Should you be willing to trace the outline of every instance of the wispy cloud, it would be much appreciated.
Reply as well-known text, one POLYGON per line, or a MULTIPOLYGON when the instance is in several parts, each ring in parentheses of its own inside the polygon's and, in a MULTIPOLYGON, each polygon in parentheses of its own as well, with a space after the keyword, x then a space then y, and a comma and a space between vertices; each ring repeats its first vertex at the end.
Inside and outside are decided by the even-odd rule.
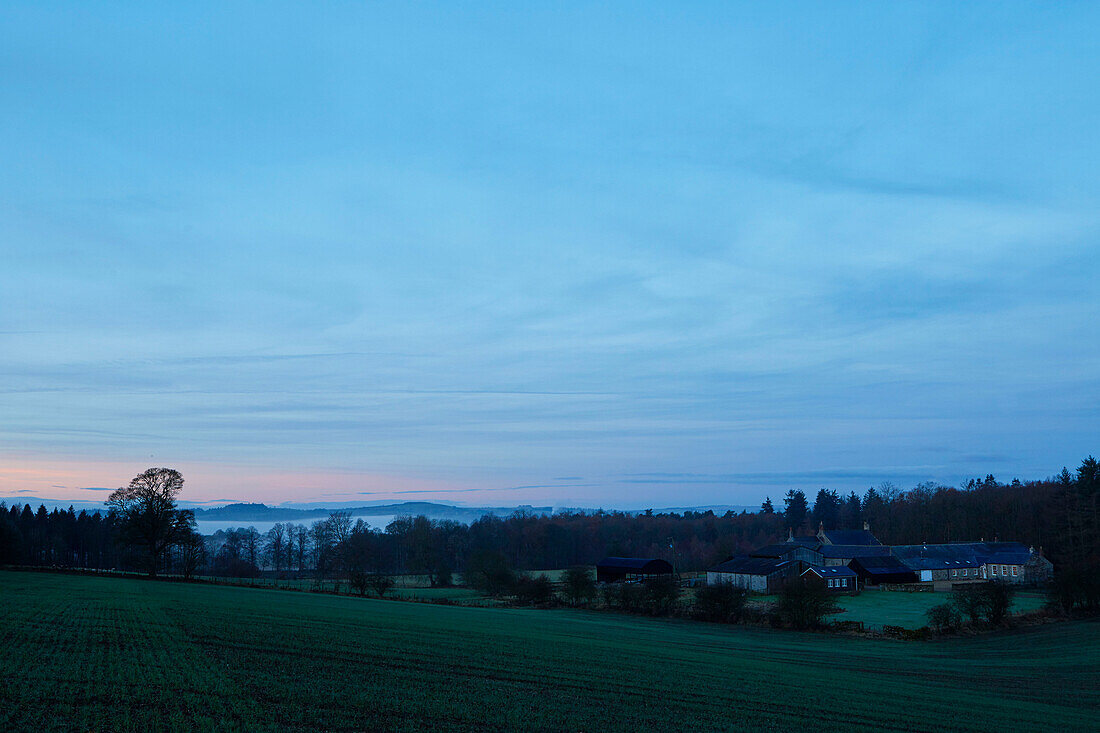
POLYGON ((1097 8, 1077 4, 1041 14, 1016 6, 993 27, 980 9, 920 11, 890 5, 852 13, 822 6, 747 14, 721 6, 655 11, 642 4, 627 24, 589 7, 562 8, 521 25, 491 13, 429 24, 415 5, 379 21, 369 8, 348 8, 345 23, 302 22, 276 9, 258 20, 229 5, 204 29, 154 7, 68 24, 48 5, 13 17, 0 30, 10 84, 0 89, 0 105, 11 112, 0 184, 1 490, 123 483, 148 464, 186 465, 189 497, 295 498, 505 493, 515 500, 607 504, 756 503, 761 492, 786 484, 856 487, 882 478, 903 482, 1052 471, 1095 449, 1100 353, 1093 324, 1100 321, 1100 158, 1094 124, 1097 8), (162 81, 187 77, 201 91, 167 116, 162 81), (288 41, 307 59, 338 58, 342 63, 280 67, 288 41), (370 49, 343 30, 369 22, 383 29, 370 49), (557 34, 572 38, 569 55, 532 53, 557 34), (155 49, 140 41, 151 27, 173 42, 155 49), (231 32, 245 23, 261 25, 245 40, 231 32), (78 78, 49 69, 95 68, 78 78))

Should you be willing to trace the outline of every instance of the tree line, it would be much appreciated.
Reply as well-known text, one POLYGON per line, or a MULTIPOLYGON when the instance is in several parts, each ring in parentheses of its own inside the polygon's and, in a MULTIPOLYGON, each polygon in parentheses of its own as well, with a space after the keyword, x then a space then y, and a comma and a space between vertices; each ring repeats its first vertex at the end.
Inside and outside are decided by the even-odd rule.
POLYGON ((1048 480, 1000 483, 992 475, 955 487, 924 484, 903 491, 889 483, 844 496, 826 488, 817 491, 812 504, 803 490, 792 489, 783 497, 781 510, 767 498, 759 512, 630 513, 569 511, 546 515, 520 511, 506 518, 487 514, 470 524, 419 517, 398 517, 381 531, 338 511, 309 525, 279 523, 263 534, 251 526, 199 536, 192 513, 175 506, 184 480, 172 469, 150 469, 110 496, 105 513, 0 505, 0 564, 129 569, 155 574, 250 576, 265 572, 315 578, 405 574, 427 575, 434 585, 449 585, 453 575, 498 564, 511 569, 538 570, 593 564, 604 556, 662 557, 680 572, 701 570, 734 555, 796 535, 812 534, 818 528, 860 528, 864 521, 885 545, 1012 539, 1044 550, 1060 576, 1074 579, 1073 587, 1095 586, 1100 569, 1100 467, 1091 455, 1072 472, 1066 469, 1048 480))

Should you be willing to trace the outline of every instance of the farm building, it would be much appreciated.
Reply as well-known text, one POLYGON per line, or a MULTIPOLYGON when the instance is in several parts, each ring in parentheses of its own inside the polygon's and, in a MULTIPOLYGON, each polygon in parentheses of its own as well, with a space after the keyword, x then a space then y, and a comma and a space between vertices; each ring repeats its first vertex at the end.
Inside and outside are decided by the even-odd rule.
POLYGON ((812 535, 796 536, 794 535, 792 530, 788 529, 788 537, 785 542, 791 544, 798 544, 813 548, 817 548, 821 543, 817 537, 812 535))
POLYGON ((760 558, 768 558, 784 560, 796 560, 807 565, 822 565, 822 555, 819 551, 801 544, 793 543, 782 543, 765 546, 750 553, 749 557, 760 558))
POLYGON ((810 567, 803 572, 801 577, 805 582, 813 583, 825 588, 832 593, 853 593, 858 592, 858 578, 856 572, 847 567, 841 566, 834 566, 830 567, 810 567))
POLYGON ((881 545, 822 545, 817 549, 823 559, 821 564, 827 567, 832 566, 848 566, 853 559, 860 557, 878 557, 890 555, 890 547, 881 545))
POLYGON ((1018 583, 1042 582, 1050 578, 1053 566, 1042 554, 1017 542, 979 542, 973 543, 930 544, 896 546, 892 548, 893 554, 919 575, 919 580, 923 582, 943 582, 976 580, 1001 580, 1018 583))
POLYGON ((863 557, 854 558, 849 564, 849 568, 857 573, 861 584, 875 586, 886 583, 891 584, 913 583, 917 581, 917 575, 897 558, 891 555, 863 557))
MULTIPOLYGON (((758 592, 777 592, 790 578, 805 577, 808 569, 850 568, 856 575, 860 587, 884 584, 931 583, 934 590, 949 590, 953 583, 986 580, 1003 580, 1022 583, 1043 582, 1051 577, 1053 566, 1042 554, 1017 542, 989 542, 892 546, 883 545, 872 533, 866 521, 862 530, 825 530, 821 524, 816 537, 796 536, 790 529, 785 542, 763 546, 744 557, 733 558, 707 571, 707 584, 727 582, 758 592)), ((827 579, 827 575, 815 571, 814 577, 827 579)))
POLYGON ((735 586, 762 593, 771 593, 778 592, 789 578, 798 576, 802 564, 796 560, 785 560, 770 558, 736 557, 707 570, 707 585, 731 584, 735 586))
POLYGON ((607 557, 599 561, 596 566, 598 582, 633 582, 661 576, 670 576, 674 574, 674 570, 670 562, 657 558, 641 558, 607 557))
POLYGON ((865 522, 862 530, 825 530, 823 524, 819 525, 817 536, 818 541, 823 545, 847 545, 870 546, 880 546, 881 542, 870 532, 869 524, 865 522))

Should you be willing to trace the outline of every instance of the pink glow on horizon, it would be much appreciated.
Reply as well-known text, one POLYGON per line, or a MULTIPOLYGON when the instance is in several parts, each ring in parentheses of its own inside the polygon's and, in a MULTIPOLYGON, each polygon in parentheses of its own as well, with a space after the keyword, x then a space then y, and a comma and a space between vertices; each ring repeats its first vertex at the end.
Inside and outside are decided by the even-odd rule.
MULTIPOLYGON (((167 465, 183 473, 186 485, 179 499, 191 502, 216 504, 241 501, 275 504, 287 501, 316 502, 443 500, 455 501, 447 495, 461 488, 443 481, 351 472, 275 470, 263 467, 178 461, 168 461, 167 465)), ((71 501, 104 501, 110 491, 93 491, 84 487, 113 488, 128 483, 130 479, 147 468, 166 464, 155 459, 139 462, 0 456, 0 495, 17 499, 22 496, 71 501)), ((459 494, 464 502, 483 498, 480 491, 459 494)))

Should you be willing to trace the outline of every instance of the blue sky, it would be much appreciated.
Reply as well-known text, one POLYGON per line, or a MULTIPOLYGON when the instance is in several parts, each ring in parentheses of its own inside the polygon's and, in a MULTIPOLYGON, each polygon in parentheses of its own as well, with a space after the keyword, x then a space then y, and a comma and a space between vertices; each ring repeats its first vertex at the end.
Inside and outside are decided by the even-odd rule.
POLYGON ((1084 4, 478 5, 81 4, 9 4, 0 11, 0 493, 80 497, 87 487, 119 485, 151 464, 181 467, 192 499, 319 500, 443 499, 462 502, 627 506, 756 502, 791 488, 855 488, 982 475, 1044 477, 1098 449, 1100 434, 1100 168, 1098 8, 1084 4))

